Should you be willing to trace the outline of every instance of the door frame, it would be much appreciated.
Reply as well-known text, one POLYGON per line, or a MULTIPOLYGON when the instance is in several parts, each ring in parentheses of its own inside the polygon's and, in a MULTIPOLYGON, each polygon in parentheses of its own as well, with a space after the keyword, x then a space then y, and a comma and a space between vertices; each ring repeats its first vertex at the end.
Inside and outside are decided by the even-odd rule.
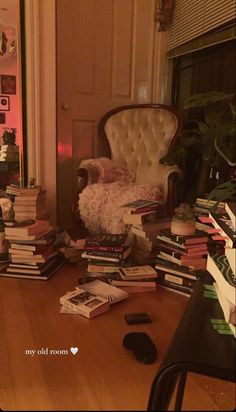
POLYGON ((56 160, 57 147, 56 142, 56 0, 27 0, 25 3, 25 25, 26 79, 26 100, 27 136, 27 159, 28 177, 35 176, 37 184, 41 184, 47 191, 47 205, 50 215, 52 224, 56 224, 57 217, 56 208, 57 210, 56 160))

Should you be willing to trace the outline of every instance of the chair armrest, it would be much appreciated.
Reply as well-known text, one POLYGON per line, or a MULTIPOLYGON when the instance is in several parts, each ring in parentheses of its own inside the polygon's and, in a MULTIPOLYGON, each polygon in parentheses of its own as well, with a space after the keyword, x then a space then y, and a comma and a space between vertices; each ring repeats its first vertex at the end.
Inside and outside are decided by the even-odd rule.
POLYGON ((75 227, 78 227, 84 231, 84 226, 81 218, 80 215, 78 204, 79 196, 86 186, 97 182, 99 175, 98 169, 95 166, 91 165, 86 165, 85 167, 79 168, 78 167, 77 174, 77 186, 75 194, 73 199, 72 206, 72 217, 75 227))

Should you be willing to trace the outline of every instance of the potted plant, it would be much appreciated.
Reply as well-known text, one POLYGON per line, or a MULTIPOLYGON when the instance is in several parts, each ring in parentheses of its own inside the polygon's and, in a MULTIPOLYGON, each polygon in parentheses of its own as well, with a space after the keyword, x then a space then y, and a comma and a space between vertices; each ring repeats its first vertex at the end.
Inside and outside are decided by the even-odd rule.
POLYGON ((193 202, 196 196, 201 194, 209 193, 214 187, 230 178, 229 174, 236 167, 236 139, 235 116, 235 107, 233 103, 234 94, 227 94, 223 92, 213 91, 214 92, 199 93, 191 96, 185 104, 183 109, 200 109, 199 115, 200 119, 193 118, 184 123, 183 129, 178 143, 173 150, 160 160, 162 163, 173 164, 178 164, 184 173, 184 183, 188 193, 185 194, 188 201, 193 202), (224 168, 224 163, 227 165, 225 175, 222 172, 224 168))
POLYGON ((11 145, 15 145, 16 135, 16 129, 14 128, 4 128, 3 137, 2 135, 4 144, 11 145))

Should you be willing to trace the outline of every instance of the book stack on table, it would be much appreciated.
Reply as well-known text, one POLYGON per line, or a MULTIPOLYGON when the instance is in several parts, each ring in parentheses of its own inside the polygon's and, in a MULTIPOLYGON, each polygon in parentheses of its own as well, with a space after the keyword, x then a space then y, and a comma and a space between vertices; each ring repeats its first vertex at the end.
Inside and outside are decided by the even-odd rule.
MULTIPOLYGON (((223 237, 225 244, 223 252, 219 253, 209 253, 207 259, 207 269, 213 278, 217 297, 223 312, 225 321, 227 325, 229 334, 232 333, 236 338, 236 202, 226 201, 224 211, 220 213, 209 211, 209 219, 213 226, 219 230, 218 236, 223 237)), ((222 324, 222 328, 217 330, 222 334, 222 330, 227 332, 227 329, 222 324)))
POLYGON ((41 189, 40 187, 34 188, 21 188, 16 185, 7 185, 6 192, 13 197, 13 206, 15 218, 16 221, 21 221, 31 219, 45 220, 49 218, 49 215, 46 209, 46 190, 41 189))
POLYGON ((10 226, 5 227, 5 239, 8 240, 9 246, 8 250, 10 263, 0 272, 0 276, 30 279, 35 279, 46 280, 52 276, 62 265, 63 263, 57 252, 53 247, 53 243, 55 239, 55 231, 50 225, 49 221, 37 220, 36 221, 30 220, 29 221, 17 222, 10 226))
POLYGON ((170 229, 164 229, 157 235, 158 243, 158 250, 155 267, 157 270, 158 276, 157 283, 174 291, 182 293, 187 295, 191 295, 195 283, 199 276, 203 273, 206 267, 208 248, 208 237, 206 233, 196 230, 195 234, 186 236, 172 234, 170 229))
POLYGON ((122 206, 124 211, 123 218, 124 223, 128 226, 130 232, 133 236, 134 241, 133 246, 133 257, 136 262, 142 264, 147 263, 147 262, 152 251, 156 244, 156 237, 161 229, 170 227, 171 223, 170 217, 164 217, 164 211, 163 204, 155 200, 139 199, 122 206))

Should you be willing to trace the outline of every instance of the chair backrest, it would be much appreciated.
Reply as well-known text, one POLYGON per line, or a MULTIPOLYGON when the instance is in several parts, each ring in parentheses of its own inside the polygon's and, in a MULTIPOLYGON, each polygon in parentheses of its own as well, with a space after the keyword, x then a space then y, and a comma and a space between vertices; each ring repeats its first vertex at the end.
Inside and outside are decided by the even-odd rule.
POLYGON ((170 106, 158 104, 141 104, 137 105, 121 106, 110 111, 103 116, 99 123, 99 135, 108 140, 111 160, 125 161, 131 171, 135 172, 136 176, 136 183, 143 184, 147 183, 151 184, 155 184, 157 174, 160 160, 176 142, 181 126, 181 120, 180 115, 176 109, 170 106))

